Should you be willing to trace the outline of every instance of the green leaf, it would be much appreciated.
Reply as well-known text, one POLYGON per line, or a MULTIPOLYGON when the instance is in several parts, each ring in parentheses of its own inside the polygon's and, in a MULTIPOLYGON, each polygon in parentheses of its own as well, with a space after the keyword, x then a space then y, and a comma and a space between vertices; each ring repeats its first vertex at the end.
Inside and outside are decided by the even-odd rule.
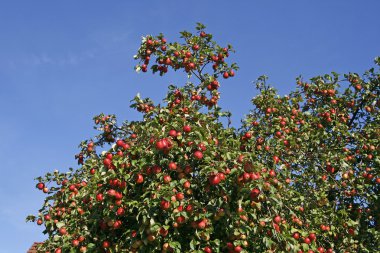
POLYGON ((57 228, 60 228, 66 225, 62 222, 57 222, 59 223, 56 223, 57 228))

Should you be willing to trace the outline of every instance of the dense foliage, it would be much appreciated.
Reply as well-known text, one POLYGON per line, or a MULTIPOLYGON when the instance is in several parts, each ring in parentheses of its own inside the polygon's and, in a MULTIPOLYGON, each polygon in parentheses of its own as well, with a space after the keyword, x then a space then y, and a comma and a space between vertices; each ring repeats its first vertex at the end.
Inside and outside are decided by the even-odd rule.
POLYGON ((308 81, 297 78, 297 89, 286 96, 279 96, 275 89, 266 84, 266 77, 260 77, 256 83, 259 95, 252 99, 253 108, 237 130, 228 125, 230 114, 218 108, 219 90, 223 79, 234 77, 237 66, 226 62, 233 47, 221 47, 214 42, 203 25, 198 24, 196 33, 182 32, 183 43, 168 43, 163 35, 144 37, 136 57, 140 62, 135 70, 145 72, 150 69, 162 75, 171 70, 183 70, 190 78, 184 86, 170 86, 163 104, 156 104, 148 98, 135 97, 131 106, 144 114, 141 121, 126 121, 118 126, 115 116, 100 114, 93 119, 100 134, 94 138, 81 143, 81 152, 76 156, 80 167, 67 173, 54 172, 38 178, 37 188, 48 195, 37 216, 28 216, 28 220, 44 226, 48 238, 40 247, 41 252, 272 252, 380 252, 380 113, 380 75, 373 68, 361 76, 352 72, 342 77, 335 73, 316 77, 308 81), (100 152, 101 147, 109 150, 100 152))

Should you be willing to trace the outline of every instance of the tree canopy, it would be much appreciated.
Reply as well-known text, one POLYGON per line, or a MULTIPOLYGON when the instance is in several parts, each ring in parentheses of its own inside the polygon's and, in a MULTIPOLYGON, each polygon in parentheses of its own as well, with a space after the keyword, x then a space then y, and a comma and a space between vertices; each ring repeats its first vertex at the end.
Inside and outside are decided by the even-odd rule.
MULTIPOLYGON (((380 250, 380 118, 379 114, 380 74, 374 67, 363 74, 349 73, 343 76, 333 73, 305 80, 301 77, 296 79, 294 90, 283 97, 267 83, 267 77, 261 76, 255 83, 259 93, 252 101, 252 108, 237 130, 229 125, 231 113, 218 107, 220 96, 219 88, 239 69, 235 63, 228 63, 229 54, 234 52, 232 46, 220 47, 201 23, 197 25, 195 33, 181 32, 182 42, 169 43, 162 34, 157 36, 147 35, 143 39, 135 57, 139 62, 135 70, 163 75, 170 71, 184 72, 189 78, 187 83, 179 86, 170 85, 166 96, 159 105, 148 98, 135 97, 130 106, 142 113, 142 120, 117 123, 116 116, 101 114, 94 117, 95 127, 101 134, 80 144, 80 151, 76 156, 79 167, 68 172, 55 171, 38 178, 37 188, 48 194, 38 214, 26 218, 44 227, 48 238, 40 247, 40 252, 287 252, 376 252, 380 250)), ((380 65, 379 57, 374 64, 380 65)))

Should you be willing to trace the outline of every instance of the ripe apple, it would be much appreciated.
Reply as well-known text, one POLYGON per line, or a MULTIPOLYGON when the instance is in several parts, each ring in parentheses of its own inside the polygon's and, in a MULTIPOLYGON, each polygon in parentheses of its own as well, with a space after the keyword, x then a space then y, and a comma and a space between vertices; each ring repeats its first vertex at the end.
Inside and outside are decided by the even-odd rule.
POLYGON ((244 136, 246 139, 251 139, 252 135, 252 133, 250 132, 246 132, 244 136))
POLYGON ((172 63, 171 59, 170 58, 166 58, 165 61, 166 66, 167 65, 171 65, 172 63))
POLYGON ((208 246, 206 246, 203 251, 206 253, 212 253, 212 249, 208 246))
POLYGON ((63 235, 67 234, 67 231, 65 227, 61 227, 59 230, 59 232, 62 236, 63 235))
POLYGON ((186 220, 186 218, 185 217, 181 215, 182 216, 177 217, 176 219, 177 223, 181 224, 185 222, 186 220))
POLYGON ((146 41, 147 46, 152 46, 154 44, 153 40, 149 39, 146 41))
POLYGON ((199 229, 204 229, 206 226, 206 224, 204 220, 202 220, 198 222, 197 227, 199 229))
POLYGON ((166 139, 162 139, 157 142, 156 143, 156 148, 159 150, 163 150, 168 148, 168 141, 166 139))
POLYGON ((103 194, 99 193, 96 195, 96 200, 99 202, 103 201, 103 194))
POLYGON ((103 161, 103 163, 106 167, 110 167, 112 163, 111 159, 107 158, 106 157, 103 161))
POLYGON ((309 235, 309 239, 312 241, 316 241, 316 234, 314 233, 310 233, 309 235))
POLYGON ((114 189, 111 189, 107 191, 107 194, 110 196, 115 196, 116 192, 114 189))
POLYGON ((354 234, 355 236, 355 230, 353 228, 349 228, 348 231, 349 234, 353 236, 354 234))
POLYGON ((136 175, 136 179, 135 179, 137 184, 142 184, 144 182, 144 178, 142 174, 138 174, 136 175))
POLYGON ((116 215, 121 216, 125 214, 125 209, 121 207, 119 207, 116 211, 116 215))
POLYGON ((187 205, 185 209, 187 213, 188 212, 192 212, 193 211, 193 207, 190 203, 189 205, 187 205))
POLYGON ((164 237, 168 234, 169 231, 165 229, 162 227, 161 227, 159 231, 160 235, 164 237))
POLYGON ((171 182, 171 177, 168 175, 164 175, 163 178, 164 183, 167 184, 171 182))
POLYGON ((200 47, 198 46, 200 45, 194 44, 192 47, 192 48, 194 51, 198 51, 200 47))
POLYGON ((74 239, 73 241, 72 239, 72 244, 74 247, 78 247, 80 242, 78 240, 74 239))
POLYGON ((200 143, 199 142, 198 147, 201 151, 206 151, 207 149, 206 145, 204 144, 206 143, 200 143))
POLYGON ((225 178, 226 178, 224 173, 218 173, 218 175, 221 181, 225 180, 225 178))
POLYGON ((162 200, 160 204, 161 208, 161 209, 166 210, 168 210, 170 207, 170 202, 165 200, 162 200))
POLYGON ((183 183, 183 187, 187 189, 189 189, 191 185, 192 184, 188 181, 186 181, 183 183))
POLYGON ((192 126, 186 125, 183 127, 183 131, 187 133, 191 132, 191 127, 192 126))
POLYGON ((195 151, 193 155, 194 155, 194 156, 197 160, 201 160, 203 157, 203 153, 201 151, 197 150, 198 151, 195 151))
POLYGON ((170 162, 168 166, 169 168, 169 170, 173 170, 173 171, 177 170, 177 164, 174 162, 170 162))
POLYGON ((106 240, 104 242, 103 240, 102 247, 105 248, 109 248, 110 246, 110 242, 106 240))
POLYGON ((238 253, 242 251, 243 250, 241 246, 237 245, 239 246, 235 246, 234 251, 234 252, 238 253))
POLYGON ((123 140, 117 140, 116 143, 117 146, 122 147, 126 144, 125 143, 123 140))
POLYGON ((149 234, 147 238, 148 241, 151 242, 155 241, 156 239, 156 238, 153 234, 149 234))
POLYGON ((273 218, 273 222, 277 224, 280 224, 281 220, 281 217, 277 215, 278 216, 276 216, 273 218))
POLYGON ((184 194, 180 192, 176 194, 176 199, 180 201, 184 199, 184 194))
POLYGON ((217 175, 213 175, 209 176, 209 183, 212 185, 217 185, 219 184, 221 180, 219 176, 219 174, 215 174, 217 175))
POLYGON ((173 137, 174 139, 177 135, 177 131, 173 129, 172 128, 169 132, 169 136, 173 137))
POLYGON ((121 227, 122 223, 120 220, 118 220, 114 222, 112 226, 114 230, 115 229, 119 229, 121 227))
POLYGON ((39 190, 43 190, 44 186, 45 187, 44 183, 41 182, 36 185, 36 186, 39 190))
POLYGON ((258 197, 261 191, 257 188, 253 188, 255 189, 252 189, 250 195, 251 199, 254 199, 258 197))

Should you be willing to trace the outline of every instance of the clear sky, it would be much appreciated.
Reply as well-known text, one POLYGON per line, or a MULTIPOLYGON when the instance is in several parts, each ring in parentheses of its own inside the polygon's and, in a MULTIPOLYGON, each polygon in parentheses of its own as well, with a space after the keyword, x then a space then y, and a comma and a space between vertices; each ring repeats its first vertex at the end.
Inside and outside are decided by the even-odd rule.
POLYGON ((129 108, 129 102, 137 92, 159 101, 164 96, 166 86, 171 83, 182 84, 185 80, 185 74, 179 73, 162 78, 148 74, 136 74, 132 68, 136 63, 133 59, 142 35, 164 33, 169 40, 177 39, 179 31, 193 29, 196 22, 202 22, 221 44, 233 44, 236 50, 233 60, 237 62, 241 69, 235 77, 223 83, 221 105, 233 113, 234 125, 238 125, 240 117, 249 111, 251 98, 256 94, 252 81, 262 74, 269 75, 270 81, 283 95, 295 87, 295 78, 301 74, 307 78, 333 71, 343 73, 351 71, 360 73, 373 66, 373 59, 380 54, 380 0, 352 0, 232 1, 170 1, 166 0, 154 1, 72 1, 36 1, 0 0, 0 142, 0 167, 2 179, 0 186, 0 253, 10 253, 25 252, 34 241, 44 240, 40 227, 24 221, 27 214, 35 214, 41 205, 44 197, 35 187, 34 178, 54 169, 65 170, 76 165, 74 158, 79 142, 94 135, 92 117, 100 112, 116 114, 121 119, 137 120, 140 116, 129 108))

